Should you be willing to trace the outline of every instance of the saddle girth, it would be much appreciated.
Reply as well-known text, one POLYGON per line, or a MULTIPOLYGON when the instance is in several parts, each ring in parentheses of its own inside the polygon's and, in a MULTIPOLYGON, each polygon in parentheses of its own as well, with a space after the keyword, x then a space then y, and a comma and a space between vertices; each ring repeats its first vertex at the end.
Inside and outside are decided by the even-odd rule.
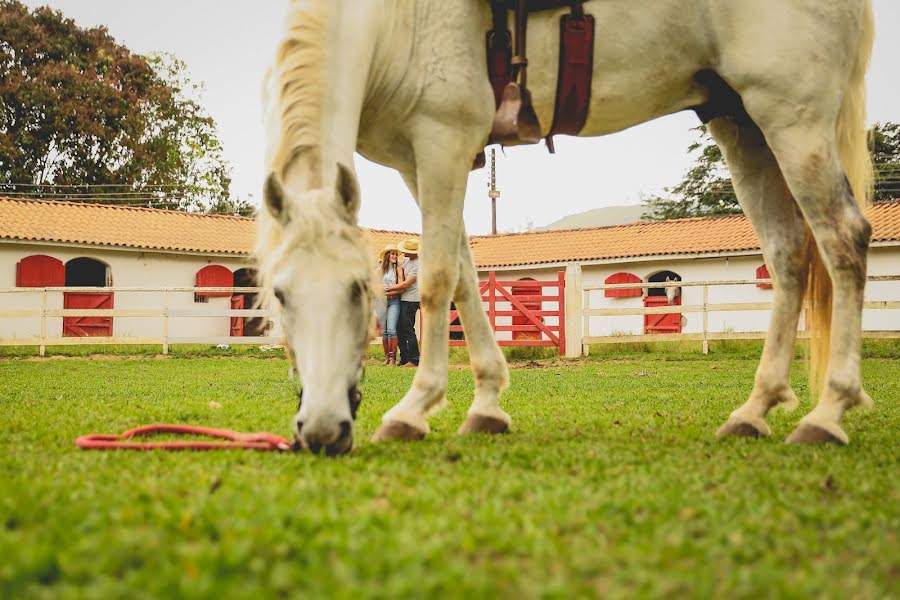
POLYGON ((583 11, 583 0, 492 0, 493 29, 487 33, 486 41, 488 74, 494 93, 497 108, 489 142, 511 145, 538 143, 541 136, 541 127, 533 108, 527 82, 526 34, 528 12, 570 6, 571 13, 560 18, 560 54, 556 101, 552 126, 547 138, 548 149, 553 152, 552 136, 556 134, 577 135, 585 123, 589 106, 593 56, 594 18, 583 11), (507 12, 511 3, 515 12, 515 33, 512 37, 507 28, 507 12))

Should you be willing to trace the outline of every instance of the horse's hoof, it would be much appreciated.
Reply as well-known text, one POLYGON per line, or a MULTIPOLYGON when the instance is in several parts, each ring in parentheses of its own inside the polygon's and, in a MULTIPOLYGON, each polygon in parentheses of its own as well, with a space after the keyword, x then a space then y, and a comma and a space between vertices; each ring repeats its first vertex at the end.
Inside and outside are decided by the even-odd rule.
POLYGON ((728 435, 739 437, 751 437, 755 438, 768 437, 771 433, 767 424, 761 419, 744 420, 739 418, 732 417, 716 431, 717 438, 728 435))
POLYGON ((382 423, 372 438, 373 442, 392 441, 418 441, 424 439, 428 433, 402 421, 392 421, 382 423))
POLYGON ((871 397, 864 391, 861 391, 859 401, 857 406, 865 410, 870 410, 874 408, 875 404, 871 397))
POLYGON ((510 421, 508 416, 506 420, 496 416, 491 416, 474 413, 469 415, 458 431, 459 434, 481 433, 498 434, 508 432, 510 421))
POLYGON ((837 423, 814 424, 809 422, 801 422, 786 440, 786 443, 793 444, 813 444, 834 443, 840 445, 846 445, 850 442, 847 435, 837 423))

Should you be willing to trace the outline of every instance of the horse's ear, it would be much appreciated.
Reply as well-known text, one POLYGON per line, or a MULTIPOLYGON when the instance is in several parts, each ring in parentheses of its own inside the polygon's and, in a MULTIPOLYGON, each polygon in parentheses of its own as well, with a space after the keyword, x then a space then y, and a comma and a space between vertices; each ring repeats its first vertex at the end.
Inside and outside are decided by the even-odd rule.
POLYGON ((349 222, 355 224, 360 202, 360 193, 356 177, 351 170, 342 163, 338 163, 337 188, 337 193, 346 217, 349 222))
POLYGON ((285 203, 285 192, 280 179, 274 171, 267 177, 264 188, 264 202, 266 207, 275 219, 283 223, 288 221, 285 203))

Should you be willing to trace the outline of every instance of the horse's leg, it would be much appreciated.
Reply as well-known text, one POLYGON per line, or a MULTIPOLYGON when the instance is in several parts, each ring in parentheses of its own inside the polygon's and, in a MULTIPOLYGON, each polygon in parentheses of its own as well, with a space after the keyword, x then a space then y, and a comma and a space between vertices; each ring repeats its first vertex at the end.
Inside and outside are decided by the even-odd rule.
POLYGON ((789 409, 796 406, 797 400, 790 386, 790 369, 794 353, 797 325, 806 283, 807 261, 804 255, 805 229, 803 218, 785 183, 775 158, 758 128, 751 122, 741 125, 724 118, 718 118, 709 123, 709 128, 725 156, 740 204, 757 232, 765 260, 774 281, 774 295, 773 308, 761 358, 749 399, 732 413, 716 435, 767 436, 771 433, 764 419, 771 408, 780 404, 789 409))
POLYGON ((459 429, 459 433, 501 433, 507 431, 511 422, 511 417, 499 407, 499 396, 509 383, 508 367, 497 343, 482 304, 477 274, 467 237, 464 232, 461 237, 459 254, 460 274, 454 297, 464 329, 475 381, 474 398, 466 420, 459 429))
POLYGON ((810 228, 833 288, 833 298, 827 367, 818 402, 812 412, 805 416, 787 441, 797 443, 835 442, 845 444, 849 441, 839 423, 845 411, 858 405, 871 405, 871 400, 863 390, 860 371, 862 306, 866 279, 867 249, 872 229, 854 198, 835 144, 834 124, 823 118, 820 122, 810 119, 783 127, 764 130, 787 183, 810 228))
MULTIPOLYGON (((470 150, 460 142, 458 152, 453 152, 453 141, 463 141, 449 129, 442 128, 427 138, 442 140, 439 151, 417 153, 415 186, 410 186, 422 211, 423 227, 418 282, 420 291, 423 329, 420 363, 410 389, 399 403, 390 409, 382 418, 382 424, 373 436, 375 441, 398 439, 412 440, 421 439, 431 431, 425 416, 443 406, 447 385, 448 359, 449 309, 451 295, 456 288, 459 275, 459 239, 464 234, 462 212, 469 167, 476 150, 470 150)), ((407 184, 413 184, 406 175, 407 184)))

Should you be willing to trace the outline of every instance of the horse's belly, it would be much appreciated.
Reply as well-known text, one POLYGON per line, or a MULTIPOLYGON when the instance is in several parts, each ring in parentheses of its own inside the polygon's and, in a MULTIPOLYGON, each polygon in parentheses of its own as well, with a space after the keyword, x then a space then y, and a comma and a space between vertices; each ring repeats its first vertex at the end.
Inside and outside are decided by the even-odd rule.
MULTIPOLYGON (((709 35, 698 12, 685 9, 681 0, 657 0, 651 5, 623 0, 619 2, 586 2, 585 8, 595 19, 594 61, 589 112, 581 136, 594 136, 615 132, 652 119, 703 103, 706 98, 705 91, 695 83, 693 77, 698 71, 711 66, 709 35)), ((559 10, 530 15, 528 30, 528 84, 544 134, 549 132, 554 115, 559 55, 559 18, 568 10, 559 10)))

